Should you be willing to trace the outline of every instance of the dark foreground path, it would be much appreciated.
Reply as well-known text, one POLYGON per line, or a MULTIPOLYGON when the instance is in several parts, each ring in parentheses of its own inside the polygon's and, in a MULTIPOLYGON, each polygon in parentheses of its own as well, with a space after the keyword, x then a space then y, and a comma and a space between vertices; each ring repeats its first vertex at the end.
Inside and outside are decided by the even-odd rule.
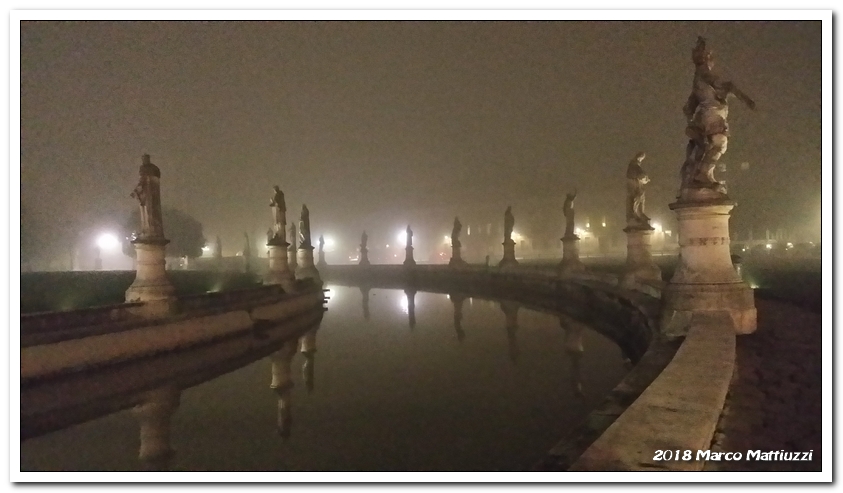
POLYGON ((758 329, 755 334, 737 337, 737 364, 725 409, 718 426, 712 451, 742 452, 745 460, 733 462, 707 462, 705 469, 719 471, 820 471, 822 452, 822 319, 820 313, 804 309, 792 304, 762 299, 756 296, 756 305, 758 312, 758 329), (813 451, 811 462, 746 461, 747 450, 776 451, 813 451))

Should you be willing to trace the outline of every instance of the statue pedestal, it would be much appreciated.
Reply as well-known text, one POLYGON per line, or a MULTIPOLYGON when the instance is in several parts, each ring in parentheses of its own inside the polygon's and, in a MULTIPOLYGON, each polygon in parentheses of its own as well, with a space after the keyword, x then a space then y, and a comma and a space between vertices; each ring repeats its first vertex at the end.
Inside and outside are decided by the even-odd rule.
POLYGON ((297 249, 294 244, 290 244, 287 251, 288 265, 291 271, 294 272, 297 270, 298 263, 297 260, 297 249))
POLYGON ((407 246, 405 249, 405 259, 403 263, 404 266, 415 266, 416 264, 415 259, 414 261, 413 254, 414 248, 411 246, 407 246))
POLYGON ((450 260, 448 265, 454 267, 464 266, 468 263, 461 258, 461 245, 457 244, 458 245, 452 245, 452 256, 450 260))
POLYGON ((325 259, 325 255, 324 251, 320 250, 318 253, 318 259, 317 266, 319 267, 323 267, 327 266, 326 260, 325 259))
POLYGON ((662 280, 660 268, 653 262, 651 254, 651 242, 654 229, 648 226, 629 226, 623 230, 627 235, 627 253, 626 264, 623 272, 621 276, 619 285, 625 288, 629 287, 637 281, 647 280, 658 281, 662 280))
POLYGON ((737 274, 731 262, 729 246, 730 242, 728 225, 730 212, 736 203, 724 199, 705 202, 687 202, 679 201, 668 206, 677 213, 680 251, 679 263, 674 274, 662 294, 661 332, 669 336, 677 337, 686 335, 694 313, 713 311, 726 311, 730 316, 736 334, 746 334, 754 332, 757 326, 757 314, 754 302, 754 292, 737 274))
POLYGON ((285 241, 272 242, 267 244, 269 255, 269 269, 264 280, 264 284, 276 284, 281 285, 285 292, 292 293, 295 289, 295 276, 290 268, 288 261, 288 253, 287 248, 289 244, 285 241))
POLYGON ((322 282, 320 275, 313 262, 313 247, 302 245, 297 251, 297 267, 295 271, 295 279, 313 279, 318 283, 322 282))
POLYGON ((141 302, 167 300, 174 300, 174 288, 167 277, 165 269, 165 246, 170 241, 160 237, 160 239, 137 239, 132 242, 135 247, 136 255, 136 278, 126 292, 126 302, 141 302))
POLYGON ((502 243, 503 247, 503 259, 499 262, 498 267, 501 268, 513 267, 519 264, 515 257, 515 242, 511 239, 507 239, 502 243))
POLYGON ((368 249, 366 248, 361 248, 360 252, 360 256, 359 265, 362 266, 369 266, 370 262, 368 258, 368 249))
POLYGON ((563 245, 563 257, 558 266, 560 274, 570 274, 585 271, 585 267, 579 258, 579 244, 580 238, 575 235, 566 236, 561 238, 563 245))
POLYGON ((140 440, 139 459, 143 461, 153 461, 165 459, 173 453, 170 443, 170 421, 172 415, 179 405, 180 393, 178 388, 169 386, 147 392, 143 397, 143 401, 131 410, 140 422, 140 440))

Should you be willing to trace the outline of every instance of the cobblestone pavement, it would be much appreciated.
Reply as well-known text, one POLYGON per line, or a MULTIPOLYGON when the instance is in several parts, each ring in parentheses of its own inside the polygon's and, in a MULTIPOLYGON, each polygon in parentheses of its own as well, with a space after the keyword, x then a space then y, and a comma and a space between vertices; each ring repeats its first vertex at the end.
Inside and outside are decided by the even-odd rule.
POLYGON ((758 330, 753 335, 737 336, 737 364, 724 411, 717 428, 711 451, 743 452, 744 461, 707 461, 705 470, 726 471, 820 471, 822 467, 822 330, 821 315, 787 303, 755 298, 758 315, 758 330), (746 460, 747 450, 776 451, 813 451, 811 462, 767 462, 746 460))

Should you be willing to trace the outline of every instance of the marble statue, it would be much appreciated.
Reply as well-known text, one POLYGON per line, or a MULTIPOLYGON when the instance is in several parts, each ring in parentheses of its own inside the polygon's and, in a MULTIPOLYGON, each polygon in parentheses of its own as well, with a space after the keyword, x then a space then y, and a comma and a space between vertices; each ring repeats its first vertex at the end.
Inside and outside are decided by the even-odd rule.
POLYGON ((511 206, 508 206, 505 212, 504 217, 504 241, 511 241, 512 233, 514 228, 514 224, 515 220, 511 210, 511 206))
POLYGON ((273 196, 269 205, 273 208, 273 230, 277 236, 277 234, 283 232, 286 225, 286 208, 284 196, 278 185, 273 186, 274 191, 273 196))
POLYGON ((361 250, 365 250, 367 249, 368 237, 367 233, 364 231, 361 236, 361 241, 360 246, 361 250))
POLYGON ((572 193, 568 193, 564 202, 563 211, 566 221, 564 237, 575 237, 574 214, 574 200, 577 194, 576 188, 572 193))
POLYGON ((462 225, 458 218, 459 217, 455 217, 451 237, 451 242, 452 246, 456 247, 460 247, 461 243, 459 239, 460 237, 462 225))
POLYGON ((319 239, 318 240, 318 251, 319 253, 323 253, 324 251, 324 247, 325 241, 323 235, 320 235, 319 239))
POLYGON ((140 239, 164 239, 162 212, 160 196, 160 169, 151 162, 149 154, 143 154, 139 182, 129 196, 138 200, 140 208, 140 231, 136 238, 140 239))
POLYGON ((410 227, 410 225, 408 225, 406 231, 406 235, 407 239, 406 244, 407 247, 412 247, 413 232, 410 227))
POLYGON ((698 37, 697 43, 692 52, 692 58, 695 68, 692 91, 683 109, 687 122, 686 134, 690 138, 686 151, 686 160, 682 168, 681 176, 682 180, 681 189, 698 188, 707 188, 725 194, 725 186, 714 178, 714 169, 721 156, 726 152, 729 134, 728 121, 728 97, 734 95, 751 109, 755 109, 755 102, 737 88, 731 81, 721 81, 713 71, 713 52, 707 48, 705 38, 698 37))
POLYGON ((251 245, 248 233, 244 233, 245 242, 244 246, 243 255, 245 257, 251 257, 251 245))
POLYGON ((301 216, 299 224, 299 240, 300 248, 307 248, 311 247, 311 237, 310 226, 309 211, 307 207, 303 204, 301 212, 301 216))
POLYGON ((272 228, 271 228, 267 230, 267 244, 269 245, 273 240, 276 235, 272 228))
POLYGON ((644 187, 650 180, 640 164, 647 155, 643 152, 639 152, 634 159, 629 162, 626 175, 627 187, 627 198, 626 217, 628 226, 644 226, 649 227, 649 222, 650 218, 644 213, 645 205, 645 196, 644 187))
POLYGON ((219 236, 216 237, 214 252, 214 257, 218 259, 222 259, 222 245, 221 240, 219 236))
POLYGON ((290 249, 295 251, 296 247, 297 235, 296 226, 294 222, 293 224, 291 224, 289 228, 290 238, 290 249))

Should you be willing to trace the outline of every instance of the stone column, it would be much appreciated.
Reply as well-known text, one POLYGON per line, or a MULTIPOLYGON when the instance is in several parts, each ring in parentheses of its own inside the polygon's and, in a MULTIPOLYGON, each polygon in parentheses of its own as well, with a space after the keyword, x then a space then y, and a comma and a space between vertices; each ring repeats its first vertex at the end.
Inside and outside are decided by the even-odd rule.
POLYGON ((140 423, 140 438, 139 459, 148 464, 163 466, 173 453, 170 442, 170 426, 171 416, 179 406, 180 396, 180 390, 174 386, 166 386, 144 393, 141 398, 141 402, 131 410, 140 423))
POLYGON ((661 331, 672 338, 686 335, 695 313, 714 311, 725 311, 729 313, 736 334, 747 334, 756 331, 757 314, 754 302, 754 292, 736 273, 730 258, 729 215, 735 203, 727 198, 714 198, 707 201, 680 200, 668 206, 677 213, 680 252, 678 265, 672 278, 662 293, 661 331))
POLYGON ((270 240, 267 245, 269 256, 269 269, 263 284, 279 284, 283 288, 285 292, 291 293, 295 291, 295 276, 288 263, 288 253, 287 249, 289 245, 284 237, 277 237, 270 240))
POLYGON ((277 433, 284 438, 289 437, 290 433, 292 417, 291 416, 291 391, 294 386, 291 375, 291 363, 296 351, 296 340, 289 340, 280 349, 270 355, 272 378, 270 387, 276 394, 278 398, 277 403, 277 433))
POLYGON ((516 333, 518 326, 517 317, 520 304, 516 302, 507 300, 501 300, 500 305, 501 309, 504 313, 506 320, 506 327, 508 343, 509 356, 511 363, 517 363, 520 353, 517 342, 516 333))
POLYGON ((370 262, 368 256, 368 250, 365 246, 361 246, 360 251, 360 256, 359 265, 362 266, 369 266, 370 262))
POLYGON ((126 292, 126 302, 151 302, 164 301, 168 303, 174 300, 174 288, 167 277, 165 267, 165 245, 170 242, 164 237, 162 213, 160 197, 160 171, 157 166, 151 163, 150 156, 145 154, 139 171, 140 179, 131 196, 137 199, 140 205, 140 231, 132 242, 136 251, 136 278, 126 292))
POLYGON ((561 239, 563 246, 563 257, 558 266, 559 271, 561 275, 571 274, 585 271, 585 267, 579 258, 579 246, 580 238, 576 234, 564 235, 561 239))
POLYGON ((654 262, 651 255, 651 245, 654 228, 647 226, 643 227, 638 227, 628 226, 623 230, 627 235, 627 255, 625 267, 620 279, 620 287, 628 288, 637 281, 662 281, 661 269, 654 262))

